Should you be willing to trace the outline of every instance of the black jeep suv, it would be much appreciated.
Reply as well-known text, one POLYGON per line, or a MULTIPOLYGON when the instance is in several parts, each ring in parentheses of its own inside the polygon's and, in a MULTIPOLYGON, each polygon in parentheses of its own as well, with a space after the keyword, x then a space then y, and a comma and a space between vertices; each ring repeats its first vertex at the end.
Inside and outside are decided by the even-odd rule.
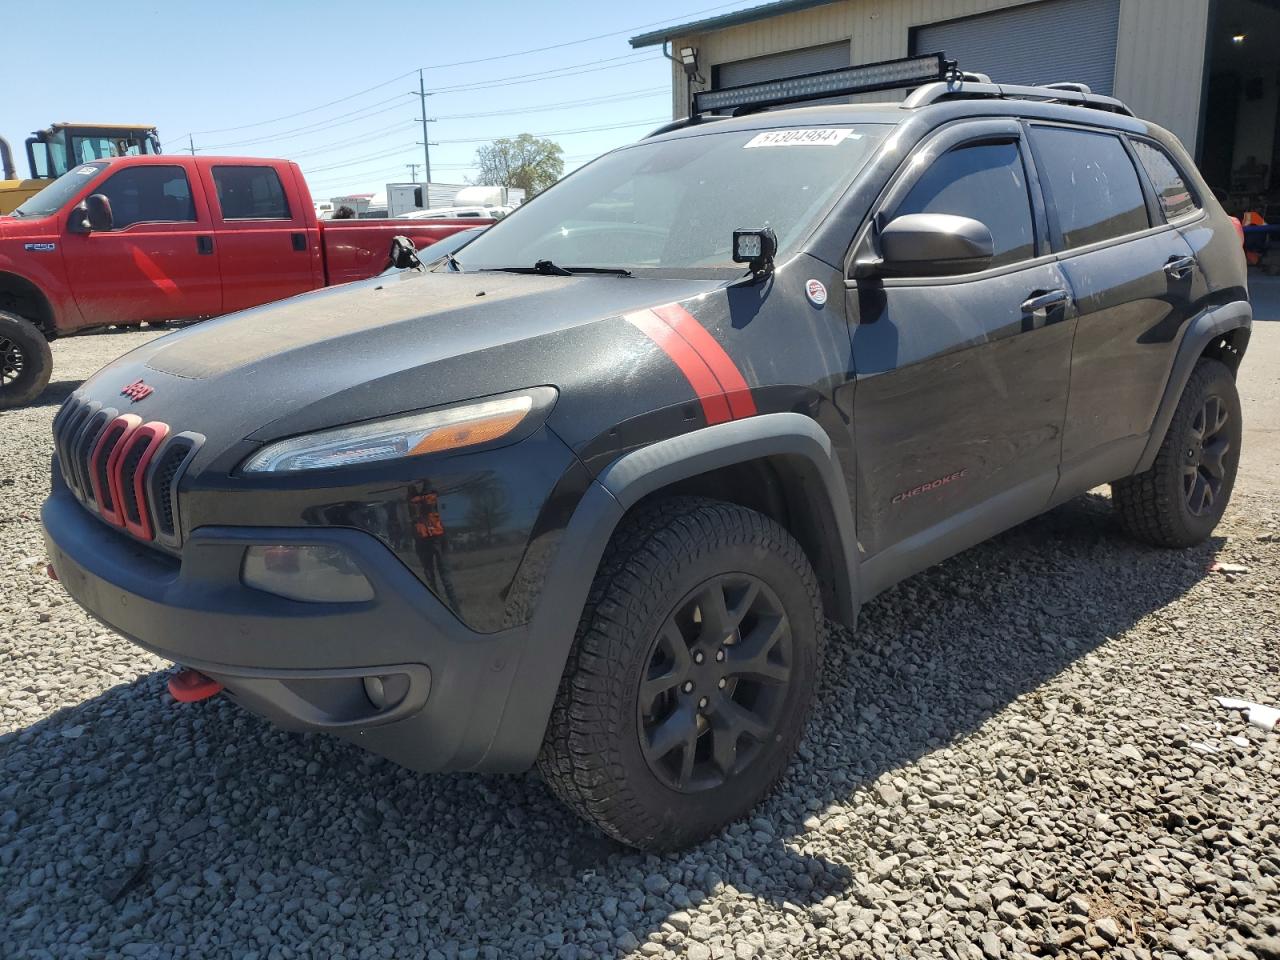
POLYGON ((540 771, 563 801, 615 838, 642 848, 680 847, 750 810, 783 772, 800 736, 821 663, 825 618, 853 626, 860 603, 903 578, 1106 481, 1125 530, 1151 544, 1182 548, 1207 538, 1227 506, 1240 453, 1241 413, 1234 380, 1252 323, 1240 239, 1175 137, 1082 88, 1017 88, 957 77, 919 87, 901 104, 813 106, 679 122, 588 164, 441 262, 244 312, 153 341, 109 365, 72 394, 54 421, 57 454, 43 520, 53 570, 79 604, 134 642, 187 668, 177 693, 218 691, 287 728, 335 733, 416 770, 540 771))

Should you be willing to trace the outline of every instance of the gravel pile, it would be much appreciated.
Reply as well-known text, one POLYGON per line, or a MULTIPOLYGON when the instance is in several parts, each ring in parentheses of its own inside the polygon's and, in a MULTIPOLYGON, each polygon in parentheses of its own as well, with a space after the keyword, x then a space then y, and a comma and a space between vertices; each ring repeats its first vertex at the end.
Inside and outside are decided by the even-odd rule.
MULTIPOLYGON (((1154 551, 1119 537, 1104 496, 1084 497, 891 590, 865 608, 858 636, 836 636, 808 739, 781 790, 747 821, 681 856, 641 856, 601 839, 563 810, 535 777, 418 776, 334 740, 279 732, 221 699, 182 707, 163 692, 168 667, 87 618, 46 575, 36 515, 46 487, 53 405, 75 386, 59 383, 45 406, 0 414, 0 578, 0 957, 220 957, 551 958, 952 957, 1280 958, 1280 731, 1268 735, 1213 701, 1218 694, 1280 704, 1280 502, 1272 485, 1243 483, 1216 540, 1191 552, 1154 551), (1209 571, 1215 558, 1247 569, 1209 571)), ((59 379, 75 377, 151 335, 144 331, 55 343, 59 379)))

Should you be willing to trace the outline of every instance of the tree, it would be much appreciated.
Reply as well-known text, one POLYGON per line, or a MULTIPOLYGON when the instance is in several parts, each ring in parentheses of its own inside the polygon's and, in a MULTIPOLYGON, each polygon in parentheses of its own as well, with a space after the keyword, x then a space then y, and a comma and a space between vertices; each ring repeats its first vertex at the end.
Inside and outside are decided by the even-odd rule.
POLYGON ((502 138, 478 149, 476 157, 479 174, 477 182, 484 185, 492 185, 523 189, 529 197, 552 185, 563 175, 564 165, 562 148, 555 142, 525 133, 513 138, 502 138))

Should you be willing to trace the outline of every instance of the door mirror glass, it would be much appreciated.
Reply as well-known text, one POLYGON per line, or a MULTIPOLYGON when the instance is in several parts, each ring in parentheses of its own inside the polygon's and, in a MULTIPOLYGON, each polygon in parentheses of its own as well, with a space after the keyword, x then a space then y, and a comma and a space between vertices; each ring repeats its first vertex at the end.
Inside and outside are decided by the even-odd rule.
POLYGON ((994 241, 990 230, 985 224, 972 218, 948 214, 922 213, 899 216, 887 224, 879 233, 880 258, 873 272, 888 276, 942 276, 977 272, 990 266, 994 256, 994 241))
POLYGON ((92 194, 73 209, 69 222, 69 228, 76 233, 84 233, 110 231, 113 227, 113 218, 110 200, 104 194, 92 194))

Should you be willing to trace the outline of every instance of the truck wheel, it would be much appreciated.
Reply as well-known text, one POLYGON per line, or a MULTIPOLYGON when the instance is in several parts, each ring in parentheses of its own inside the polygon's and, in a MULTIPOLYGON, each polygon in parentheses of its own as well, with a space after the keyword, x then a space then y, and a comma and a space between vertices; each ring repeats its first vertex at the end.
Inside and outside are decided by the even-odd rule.
POLYGON ((1218 360, 1202 359, 1197 363, 1181 397, 1155 461, 1147 471, 1112 483, 1113 504, 1128 535, 1159 547, 1187 547, 1204 541, 1212 532, 1222 516, 1232 492, 1240 454, 1242 430, 1241 408, 1234 378, 1228 368, 1218 360))
POLYGON ((581 816, 624 844, 647 849, 677 849, 703 838, 750 811, 782 775, 800 737, 819 669, 824 627, 815 576, 801 547, 778 523, 750 509, 711 500, 682 497, 653 503, 625 520, 614 535, 591 588, 538 761, 539 770, 556 794, 581 816))
POLYGON ((0 311, 0 409, 17 407, 33 401, 48 384, 52 371, 52 355, 49 343, 39 329, 32 322, 13 314, 0 311))

